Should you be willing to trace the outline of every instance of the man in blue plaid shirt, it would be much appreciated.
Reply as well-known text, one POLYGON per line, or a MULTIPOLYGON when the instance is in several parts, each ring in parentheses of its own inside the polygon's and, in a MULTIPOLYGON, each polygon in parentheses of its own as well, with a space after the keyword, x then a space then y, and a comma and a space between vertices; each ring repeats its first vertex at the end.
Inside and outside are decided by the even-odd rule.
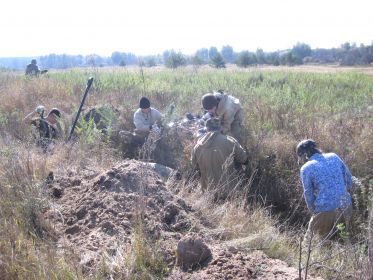
POLYGON ((304 195, 307 206, 312 214, 306 235, 309 236, 313 233, 318 233, 321 237, 326 238, 331 237, 334 233, 335 226, 344 220, 347 231, 349 227, 349 221, 351 217, 352 207, 351 208, 352 200, 349 191, 352 186, 352 176, 348 168, 338 155, 331 153, 323 153, 317 148, 317 144, 310 138, 299 143, 296 150, 298 157, 298 162, 305 162, 300 170, 300 175, 304 190, 304 195))

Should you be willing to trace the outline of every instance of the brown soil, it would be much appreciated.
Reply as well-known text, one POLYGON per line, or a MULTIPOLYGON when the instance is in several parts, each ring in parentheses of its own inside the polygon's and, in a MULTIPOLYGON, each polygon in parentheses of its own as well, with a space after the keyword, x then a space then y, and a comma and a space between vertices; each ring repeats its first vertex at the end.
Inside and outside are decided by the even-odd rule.
POLYGON ((126 160, 103 172, 88 170, 78 173, 71 171, 65 176, 56 178, 48 186, 49 193, 53 198, 53 207, 44 215, 53 224, 58 235, 58 245, 61 250, 66 249, 72 250, 80 256, 80 263, 84 266, 87 273, 97 267, 104 252, 113 259, 120 253, 120 249, 130 246, 135 227, 142 221, 142 225, 148 237, 159 242, 163 256, 170 269, 169 279, 298 279, 298 269, 290 267, 282 261, 268 258, 262 251, 245 252, 232 247, 228 248, 223 246, 219 242, 204 234, 206 225, 199 220, 192 207, 183 200, 168 190, 163 180, 150 166, 135 160, 126 160), (212 257, 200 266, 188 271, 182 270, 175 265, 175 252, 179 239, 191 233, 198 235, 203 239, 212 251, 212 257))

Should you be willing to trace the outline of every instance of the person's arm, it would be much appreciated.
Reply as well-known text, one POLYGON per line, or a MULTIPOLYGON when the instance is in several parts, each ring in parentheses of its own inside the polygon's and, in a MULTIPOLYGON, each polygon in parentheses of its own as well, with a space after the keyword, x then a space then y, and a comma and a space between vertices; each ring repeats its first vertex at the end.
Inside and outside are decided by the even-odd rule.
POLYGON ((146 131, 150 130, 150 126, 145 124, 144 125, 143 119, 140 113, 139 112, 135 112, 134 115, 134 124, 136 128, 136 129, 146 131))
POLYGON ((231 124, 233 123, 234 119, 234 113, 230 110, 226 110, 223 115, 222 115, 220 119, 221 121, 221 130, 223 134, 228 135, 232 135, 230 134, 231 128, 231 124))
POLYGON ((43 105, 40 105, 36 107, 36 109, 24 117, 23 121, 25 122, 29 122, 33 119, 36 114, 40 115, 41 117, 43 114, 45 109, 43 105))
POLYGON ((307 206, 309 210, 313 213, 314 211, 314 204, 315 198, 314 194, 313 189, 312 179, 309 173, 302 168, 301 167, 300 175, 302 183, 304 190, 304 195, 307 206))

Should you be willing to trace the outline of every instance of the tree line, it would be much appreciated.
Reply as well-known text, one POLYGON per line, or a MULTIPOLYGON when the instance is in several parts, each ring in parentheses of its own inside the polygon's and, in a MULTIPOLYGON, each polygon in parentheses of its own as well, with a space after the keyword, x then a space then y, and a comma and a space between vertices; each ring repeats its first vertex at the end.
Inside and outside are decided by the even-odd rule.
MULTIPOLYGON (((237 52, 229 45, 224 46, 219 50, 213 46, 209 48, 202 48, 198 50, 192 55, 186 55, 180 52, 173 50, 165 50, 163 54, 144 56, 138 56, 133 53, 115 51, 108 57, 93 54, 84 56, 83 55, 51 54, 44 56, 37 57, 39 66, 43 69, 47 68, 64 69, 75 67, 92 67, 115 66, 140 65, 146 67, 153 67, 159 65, 164 65, 170 68, 175 68, 186 65, 209 65, 216 68, 224 68, 228 64, 235 64, 240 67, 248 67, 258 65, 288 65, 290 66, 304 64, 335 64, 351 66, 354 65, 369 65, 373 63, 373 44, 366 46, 362 44, 359 46, 346 42, 337 48, 325 49, 312 49, 308 44, 302 43, 298 43, 290 49, 286 50, 271 52, 265 52, 261 49, 257 49, 255 52, 245 51, 237 52)), ((0 67, 14 69, 24 69, 27 64, 31 62, 32 57, 19 57, 15 58, 0 58, 0 67)))

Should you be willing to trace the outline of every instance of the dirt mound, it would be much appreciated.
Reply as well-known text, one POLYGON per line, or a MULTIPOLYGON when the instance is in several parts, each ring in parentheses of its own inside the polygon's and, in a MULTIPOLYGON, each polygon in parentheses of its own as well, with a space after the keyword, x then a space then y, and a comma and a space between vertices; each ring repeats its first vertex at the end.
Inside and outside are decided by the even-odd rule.
POLYGON ((162 255, 169 268, 169 279, 297 279, 297 272, 295 268, 290 268, 282 261, 269 259, 261 251, 248 253, 233 248, 227 248, 206 234, 206 226, 201 223, 193 209, 182 199, 173 194, 166 186, 161 176, 155 171, 154 166, 135 160, 126 160, 103 172, 92 170, 86 170, 78 173, 71 171, 65 176, 51 179, 48 186, 49 193, 53 199, 53 207, 44 215, 54 225, 58 235, 58 246, 61 250, 70 249, 80 256, 79 262, 83 265, 86 274, 100 266, 103 256, 115 262, 131 245, 140 221, 147 236, 158 244, 162 255), (176 250, 179 241, 191 233, 206 244, 212 255, 192 269, 184 270, 176 266, 176 250))
MULTIPOLYGON (((192 272, 188 274, 177 272, 168 278, 174 280, 178 279, 182 280, 183 279, 193 280, 202 279, 206 280, 211 279, 258 279, 289 279, 294 280, 298 279, 297 275, 298 273, 297 269, 288 266, 282 261, 268 258, 262 251, 254 251, 250 254, 236 250, 218 250, 213 253, 213 260, 199 270, 192 272)), ((311 277, 308 279, 315 279, 311 277)))
POLYGON ((105 251, 112 255, 116 253, 118 248, 130 243, 132 233, 140 218, 144 221, 147 233, 154 238, 159 238, 166 235, 169 239, 179 231, 188 228, 187 214, 191 210, 184 201, 171 194, 165 187, 160 175, 149 165, 135 160, 131 160, 122 162, 105 172, 100 173, 93 171, 88 171, 82 174, 76 174, 72 172, 65 177, 57 178, 49 187, 51 196, 55 198, 54 208, 47 212, 46 217, 55 225, 56 231, 61 234, 59 242, 61 246, 72 248, 80 253, 84 264, 91 266, 98 261, 101 253, 105 251))

